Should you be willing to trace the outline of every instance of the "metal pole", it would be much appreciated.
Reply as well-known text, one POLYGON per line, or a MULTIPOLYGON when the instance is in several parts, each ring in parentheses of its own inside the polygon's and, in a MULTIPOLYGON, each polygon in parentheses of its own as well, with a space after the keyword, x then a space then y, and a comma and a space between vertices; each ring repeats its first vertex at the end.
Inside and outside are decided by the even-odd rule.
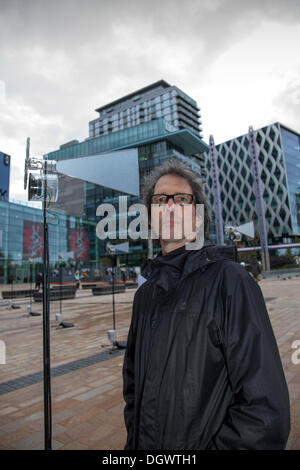
POLYGON ((114 289, 114 273, 115 259, 115 255, 112 255, 113 262, 112 273, 112 294, 113 312, 113 330, 115 330, 115 306, 114 289))
POLYGON ((44 248, 43 255, 44 261, 43 284, 43 345, 44 389, 44 434, 45 450, 51 450, 52 427, 51 404, 51 380, 50 357, 50 327, 49 288, 49 248, 47 214, 47 183, 46 179, 47 175, 47 161, 45 161, 44 176, 45 174, 44 187, 43 210, 44 234, 44 248))
POLYGON ((148 257, 149 259, 153 259, 153 241, 151 237, 151 231, 149 231, 148 242, 148 257))
MULTIPOLYGON (((268 249, 271 250, 276 249, 291 248, 296 247, 300 247, 300 243, 296 243, 294 244, 288 244, 272 245, 268 245, 268 249)), ((262 247, 260 246, 257 246, 253 247, 243 247, 237 249, 240 251, 257 251, 262 249, 262 247)))
POLYGON ((60 315, 62 315, 62 266, 60 261, 60 315))
POLYGON ((217 244, 224 244, 223 224, 221 208, 220 189, 219 178, 219 174, 217 160, 217 153, 215 145, 213 136, 211 134, 209 138, 211 160, 212 164, 212 168, 213 184, 214 204, 215 218, 216 228, 217 244))
POLYGON ((254 130, 252 126, 250 126, 248 135, 250 144, 250 154, 252 161, 252 166, 254 181, 254 190, 256 198, 256 207, 258 219, 258 225, 260 237, 260 241, 262 248, 262 258, 263 270, 270 270, 270 264, 268 246, 268 242, 266 224, 264 212, 264 203, 262 194, 261 183, 261 176, 259 170, 259 163, 256 143, 256 139, 254 130))
POLYGON ((32 298, 32 262, 30 262, 30 312, 31 314, 32 298))

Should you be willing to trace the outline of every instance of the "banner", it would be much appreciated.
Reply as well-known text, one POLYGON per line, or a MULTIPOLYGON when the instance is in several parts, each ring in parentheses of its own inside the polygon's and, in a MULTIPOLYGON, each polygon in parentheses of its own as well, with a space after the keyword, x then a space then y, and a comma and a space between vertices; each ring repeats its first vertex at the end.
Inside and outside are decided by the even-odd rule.
POLYGON ((28 259, 30 258, 34 260, 38 258, 42 259, 43 255, 44 236, 43 235, 43 224, 30 221, 24 220, 23 225, 23 259, 28 259))
POLYGON ((74 254, 74 260, 88 261, 89 259, 90 244, 88 232, 85 230, 75 229, 71 229, 69 235, 69 251, 72 251, 74 254))

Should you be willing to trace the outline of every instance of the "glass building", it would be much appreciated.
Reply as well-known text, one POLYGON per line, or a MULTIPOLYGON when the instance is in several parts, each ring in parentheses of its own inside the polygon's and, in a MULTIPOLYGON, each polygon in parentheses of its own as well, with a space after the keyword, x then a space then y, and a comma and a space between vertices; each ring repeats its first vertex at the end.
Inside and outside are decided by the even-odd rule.
MULTIPOLYGON (((30 281, 30 269, 32 264, 32 275, 34 280, 36 272, 43 271, 43 213, 41 209, 35 207, 31 207, 30 203, 0 201, 0 283, 7 283, 12 281, 21 283, 30 281)), ((76 217, 59 214, 58 217, 49 217, 49 259, 53 268, 60 263, 60 253, 66 261, 68 253, 74 252, 72 262, 68 264, 75 268, 94 267, 98 266, 97 246, 95 242, 95 228, 96 224, 76 217), (83 240, 84 250, 78 251, 76 243, 79 237, 83 240)))
POLYGON ((89 135, 91 138, 128 128, 160 118, 164 118, 170 129, 177 130, 184 129, 188 129, 201 137, 201 132, 200 109, 195 101, 176 86, 172 86, 163 80, 161 80, 96 109, 100 116, 89 123, 89 135))
POLYGON ((294 132, 280 124, 283 151, 285 158, 285 162, 287 181, 289 192, 289 201, 291 213, 291 218, 292 234, 300 235, 300 134, 294 132))
MULTIPOLYGON (((48 159, 57 161, 93 155, 125 149, 138 148, 138 157, 140 181, 140 191, 143 181, 143 177, 168 158, 176 157, 188 163, 200 176, 204 176, 204 159, 202 155, 208 148, 201 138, 188 129, 173 130, 163 117, 118 131, 96 137, 85 141, 63 146, 60 149, 47 154, 48 159)), ((101 203, 109 203, 115 206, 118 221, 120 216, 118 209, 119 196, 124 195, 124 193, 90 183, 85 183, 84 198, 84 219, 93 223, 97 223, 96 210, 101 203)), ((119 238, 118 228, 116 235, 119 242, 129 241, 129 254, 118 255, 118 266, 139 266, 148 255, 148 241, 141 239, 136 240, 119 238)), ((106 247, 107 240, 96 239, 96 244, 98 252, 100 269, 110 265, 111 261, 107 254, 106 247)), ((140 197, 128 196, 127 206, 140 202, 140 197)), ((131 221, 133 217, 128 217, 128 226, 131 221)))
MULTIPOLYGON (((300 234, 300 135, 278 122, 256 130, 256 139, 260 168, 262 193, 264 202, 264 210, 269 244, 285 243, 295 241, 300 234)), ((249 151, 249 142, 248 133, 220 144, 216 146, 223 224, 230 222, 236 225, 243 224, 252 220, 257 224, 256 205, 253 183, 252 162, 249 151)), ((206 191, 210 212, 214 221, 214 197, 213 190, 212 165, 210 159, 210 152, 205 152, 207 173, 206 191)))

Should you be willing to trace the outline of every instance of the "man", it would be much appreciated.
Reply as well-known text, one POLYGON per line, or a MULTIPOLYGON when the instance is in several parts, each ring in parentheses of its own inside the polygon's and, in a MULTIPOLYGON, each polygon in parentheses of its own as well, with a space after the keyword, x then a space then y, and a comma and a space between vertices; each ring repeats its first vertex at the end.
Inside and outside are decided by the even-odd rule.
POLYGON ((260 281, 259 275, 260 273, 260 266, 257 259, 255 255, 254 255, 251 260, 250 263, 250 271, 254 278, 257 283, 260 281))
POLYGON ((246 270, 237 263, 236 248, 232 246, 213 245, 208 240, 209 217, 202 188, 195 173, 182 163, 173 159, 153 171, 146 180, 143 193, 150 216, 151 203, 163 207, 159 228, 161 251, 154 260, 147 260, 141 274, 147 280, 136 291, 123 368, 123 392, 125 401, 124 418, 127 431, 125 450, 138 449, 174 449, 190 450, 199 449, 230 450, 285 449, 290 429, 290 407, 288 390, 277 345, 260 288, 246 270), (171 223, 169 238, 163 236, 164 215, 173 207, 175 200, 178 207, 177 216, 187 203, 193 205, 193 228, 204 222, 205 243, 203 247, 196 250, 186 249, 191 240, 183 231, 182 239, 174 238, 174 228, 180 221, 180 216, 171 223), (204 218, 197 218, 195 204, 204 204, 204 218))
POLYGON ((76 282, 76 289, 79 289, 80 287, 80 279, 81 281, 80 271, 78 270, 77 269, 74 275, 76 282))
POLYGON ((38 291, 40 290, 41 282, 42 284, 43 278, 42 273, 38 272, 36 276, 35 290, 38 291))

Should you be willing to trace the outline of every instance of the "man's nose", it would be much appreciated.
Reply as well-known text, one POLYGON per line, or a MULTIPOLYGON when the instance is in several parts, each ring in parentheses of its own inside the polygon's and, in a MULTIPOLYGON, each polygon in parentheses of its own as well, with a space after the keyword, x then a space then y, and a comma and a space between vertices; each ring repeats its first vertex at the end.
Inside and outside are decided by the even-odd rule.
POLYGON ((167 203, 170 208, 172 204, 173 205, 174 205, 174 201, 173 198, 169 198, 168 203, 167 203))

